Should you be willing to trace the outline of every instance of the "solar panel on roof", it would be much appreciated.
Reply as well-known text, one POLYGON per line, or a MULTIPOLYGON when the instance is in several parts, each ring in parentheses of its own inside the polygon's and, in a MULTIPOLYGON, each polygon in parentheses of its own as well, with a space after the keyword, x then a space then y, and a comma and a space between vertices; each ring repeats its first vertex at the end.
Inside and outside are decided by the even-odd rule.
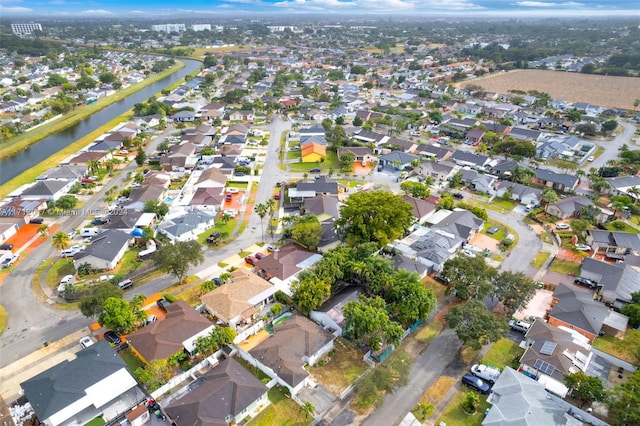
POLYGON ((555 370, 554 366, 542 360, 538 359, 534 362, 534 368, 548 375, 552 375, 555 370))
POLYGON ((546 341, 543 345, 540 351, 541 354, 550 356, 551 355, 552 355, 554 351, 557 346, 557 343, 553 342, 546 341))

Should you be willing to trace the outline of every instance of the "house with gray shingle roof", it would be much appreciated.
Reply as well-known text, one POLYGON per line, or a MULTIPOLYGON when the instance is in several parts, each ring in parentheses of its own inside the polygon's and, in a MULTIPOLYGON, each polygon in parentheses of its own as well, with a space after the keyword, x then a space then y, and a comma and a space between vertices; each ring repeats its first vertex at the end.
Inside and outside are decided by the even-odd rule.
POLYGON ((475 168, 482 169, 487 166, 490 161, 490 157, 484 155, 478 154, 471 152, 456 150, 451 157, 451 160, 455 162, 458 166, 466 166, 475 168))
POLYGON ((468 186, 479 192, 487 193, 492 190, 497 177, 472 170, 463 168, 460 172, 462 175, 462 181, 468 186))
POLYGON ((468 242, 483 225, 484 221, 467 210, 457 208, 447 214, 446 210, 439 210, 443 213, 442 217, 437 218, 433 215, 433 219, 438 221, 433 223, 432 229, 445 231, 451 233, 466 242, 468 242))
POLYGON ((379 164, 387 168, 390 168, 396 170, 403 170, 407 167, 412 165, 410 164, 415 160, 421 159, 418 156, 400 151, 391 151, 393 152, 379 156, 379 164))
POLYGON ((436 161, 440 161, 447 160, 451 156, 453 152, 448 149, 441 147, 429 144, 418 144, 415 148, 415 153, 423 157, 427 157, 436 161))
POLYGON ((535 175, 534 183, 548 187, 558 191, 574 190, 578 184, 579 178, 574 174, 561 174, 548 169, 538 168, 535 175))
POLYGON ((87 169, 85 166, 81 166, 61 165, 62 166, 55 167, 48 170, 36 178, 36 180, 67 180, 76 181, 86 176, 87 174, 87 169))
POLYGON ((563 198, 554 203, 550 203, 545 206, 545 212, 546 212, 560 219, 567 219, 580 216, 585 210, 591 215, 595 217, 598 222, 603 223, 610 217, 611 213, 595 206, 591 200, 582 196, 573 196, 569 197, 563 198))
POLYGON ((442 162, 431 161, 427 162, 423 162, 420 166, 422 171, 422 175, 434 178, 437 184, 447 181, 456 174, 459 170, 459 166, 453 163, 449 162, 442 162))
POLYGON ((20 384, 40 423, 50 426, 56 426, 66 424, 85 424, 100 415, 107 421, 113 420, 114 415, 122 412, 122 407, 136 404, 145 394, 138 388, 136 381, 127 370, 123 360, 106 341, 102 340, 78 352, 75 359, 63 361, 20 384))
POLYGON ((233 358, 227 358, 218 365, 199 377, 177 393, 173 393, 161 402, 163 409, 171 420, 171 424, 178 426, 189 426, 193 425, 210 426, 233 424, 242 424, 247 417, 254 417, 268 406, 268 388, 256 377, 233 358))
POLYGON ((186 213, 180 213, 176 216, 168 216, 158 225, 158 230, 172 242, 196 240, 201 233, 214 226, 215 215, 194 208, 186 213))
POLYGON ((587 232, 586 242, 591 246, 595 252, 600 252, 624 255, 629 254, 632 252, 640 252, 640 234, 625 232, 594 229, 588 229, 587 232))
POLYGON ((533 205, 538 206, 542 200, 542 190, 517 183, 508 181, 502 181, 497 185, 496 196, 503 198, 509 198, 520 202, 525 205, 533 205))
POLYGON ((55 201, 64 195, 66 195, 76 181, 64 180, 45 180, 43 181, 38 181, 20 194, 20 197, 25 200, 38 200, 43 199, 49 201, 55 201))
POLYGON ((588 257, 583 259, 581 270, 581 277, 591 279, 597 283, 597 298, 604 302, 619 308, 627 304, 631 303, 631 294, 640 290, 640 268, 633 266, 627 262, 613 264, 588 257))
POLYGON ((403 239, 398 241, 394 241, 391 245, 395 250, 408 258, 413 259, 423 264, 427 267, 427 273, 442 270, 444 264, 462 245, 465 240, 454 234, 446 231, 433 229, 425 227, 418 227, 416 230, 403 239))
POLYGON ((626 195, 630 197, 636 202, 640 197, 640 176, 634 175, 632 176, 620 176, 616 177, 606 178, 605 179, 610 186, 609 192, 613 195, 626 195))
POLYGON ((115 268, 122 258, 133 239, 133 236, 120 230, 106 230, 93 238, 91 244, 83 250, 75 254, 73 258, 73 263, 76 270, 81 264, 88 263, 93 269, 100 270, 111 270, 115 268))

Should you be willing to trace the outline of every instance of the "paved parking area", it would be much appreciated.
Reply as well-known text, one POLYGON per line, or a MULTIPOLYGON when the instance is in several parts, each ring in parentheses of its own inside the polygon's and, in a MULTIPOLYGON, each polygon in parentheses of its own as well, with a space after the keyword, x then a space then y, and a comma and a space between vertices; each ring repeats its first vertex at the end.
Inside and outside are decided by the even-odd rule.
POLYGON ((314 407, 317 414, 325 413, 328 410, 336 403, 337 399, 330 391, 320 384, 316 384, 311 386, 305 387, 296 395, 304 402, 310 402, 314 407))
POLYGON ((528 320, 529 317, 544 318, 546 311, 550 308, 553 296, 553 292, 549 290, 538 289, 532 299, 528 303, 526 307, 517 311, 514 315, 515 318, 521 320, 528 320))

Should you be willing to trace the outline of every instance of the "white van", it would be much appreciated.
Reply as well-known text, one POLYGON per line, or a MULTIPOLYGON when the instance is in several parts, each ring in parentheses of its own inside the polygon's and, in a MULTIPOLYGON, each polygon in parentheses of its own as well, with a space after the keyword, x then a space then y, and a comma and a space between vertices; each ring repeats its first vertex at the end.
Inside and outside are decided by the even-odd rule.
POLYGON ((98 228, 82 228, 80 231, 80 236, 83 237, 92 237, 97 235, 100 233, 100 229, 98 228))

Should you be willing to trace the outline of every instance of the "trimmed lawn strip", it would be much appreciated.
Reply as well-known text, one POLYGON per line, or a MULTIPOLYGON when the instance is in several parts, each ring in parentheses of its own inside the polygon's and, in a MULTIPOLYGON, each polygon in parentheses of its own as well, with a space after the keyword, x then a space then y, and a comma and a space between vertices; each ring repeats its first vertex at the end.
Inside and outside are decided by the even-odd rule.
POLYGON ((295 171, 302 171, 307 172, 314 168, 320 168, 324 172, 328 172, 332 168, 335 170, 340 169, 339 160, 336 153, 328 151, 325 161, 321 162, 297 163, 290 163, 288 164, 291 169, 295 171))
POLYGON ((506 338, 502 338, 493 344, 491 348, 480 362, 480 363, 504 369, 505 366, 509 366, 515 369, 518 367, 520 358, 525 351, 514 342, 506 338))
POLYGON ((445 299, 447 287, 444 285, 437 282, 433 279, 427 276, 422 281, 425 288, 432 291, 437 298, 438 302, 442 302, 445 299))
POLYGON ((485 222, 483 229, 481 233, 488 236, 489 237, 498 241, 502 241, 506 236, 506 231, 504 227, 503 227, 499 224, 489 222, 485 222), (490 234, 487 232, 489 228, 494 227, 494 226, 500 229, 495 233, 493 234, 490 234))
POLYGON ((423 423, 428 418, 422 414, 418 404, 430 404, 435 408, 442 400, 457 380, 448 376, 440 376, 427 390, 423 395, 418 403, 411 412, 423 423))
POLYGON ((638 234, 640 233, 640 230, 626 223, 619 220, 612 222, 605 225, 606 229, 612 231, 623 232, 627 232, 631 233, 638 234))
POLYGON ((475 391, 463 389, 457 393, 445 410, 441 417, 434 424, 441 424, 442 421, 448 426, 481 426, 485 410, 491 406, 486 402, 487 396, 480 394, 480 404, 475 414, 471 415, 466 414, 462 409, 461 406, 467 393, 475 391))
POLYGON ((606 336, 596 337, 593 343, 593 347, 621 359, 633 364, 640 362, 640 357, 638 354, 638 347, 640 347, 640 330, 628 329, 623 339, 619 339, 612 336, 606 336))
POLYGON ((283 394, 277 386, 268 391, 268 397, 272 404, 268 407, 255 418, 248 423, 252 426, 292 426, 307 425, 311 423, 312 419, 306 417, 300 407, 294 401, 283 394))
POLYGON ((534 268, 539 269, 542 267, 549 257, 550 257, 551 253, 547 252, 541 252, 537 253, 533 260, 532 259, 531 264, 534 268))
POLYGON ((182 300, 186 301, 188 304, 193 306, 201 303, 199 298, 202 293, 201 288, 200 290, 200 285, 197 285, 186 289, 174 295, 176 298, 182 300))
POLYGON ((144 363, 136 356, 134 354, 130 349, 126 349, 119 352, 121 358, 122 358, 126 365, 127 370, 133 375, 136 369, 140 367, 144 367, 144 363))
POLYGON ((4 306, 0 305, 0 334, 1 336, 6 327, 7 321, 7 315, 6 310, 4 306))
POLYGON ((578 263, 568 261, 556 258, 551 264, 549 268, 550 271, 559 273, 567 275, 573 274, 575 276, 580 276, 581 265, 578 263))
POLYGON ((433 320, 428 324, 419 330, 415 337, 415 339, 425 344, 426 345, 430 344, 433 339, 438 336, 443 329, 444 325, 441 321, 437 320, 433 320))
POLYGON ((339 336, 334 342, 334 349, 315 366, 309 368, 312 375, 328 389, 337 396, 343 391, 368 369, 368 365, 362 360, 363 354, 356 346, 339 336), (320 365, 323 361, 327 361, 324 365, 320 365))

